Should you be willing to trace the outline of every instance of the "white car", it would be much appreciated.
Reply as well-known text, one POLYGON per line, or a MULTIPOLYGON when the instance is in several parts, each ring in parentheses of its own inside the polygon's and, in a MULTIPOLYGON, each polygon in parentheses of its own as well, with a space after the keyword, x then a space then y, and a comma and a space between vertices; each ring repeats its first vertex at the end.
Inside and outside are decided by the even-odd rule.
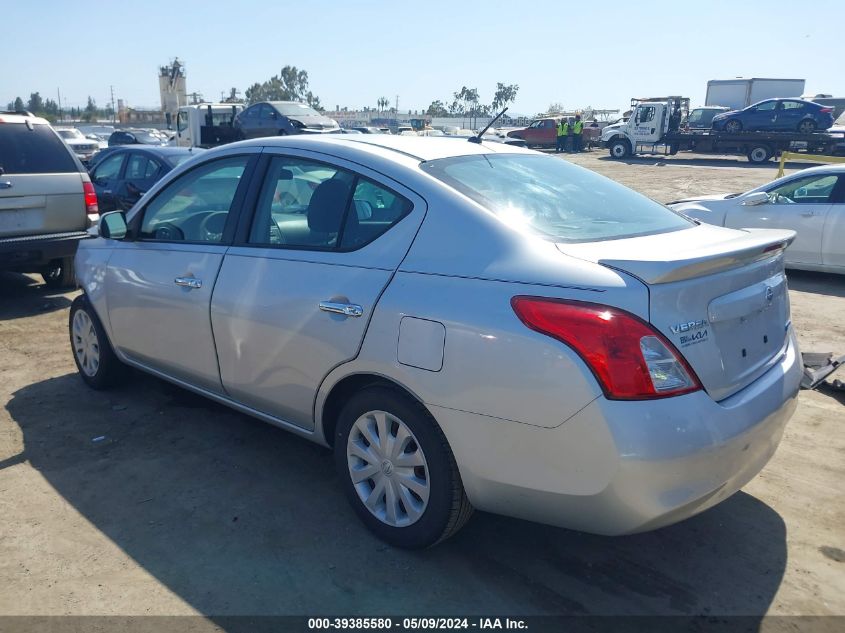
POLYGON ((798 236, 786 252, 786 268, 845 274, 845 165, 809 168, 766 184, 741 194, 723 194, 680 200, 668 205, 691 218, 710 224, 732 228, 766 228, 795 230, 798 236))
POLYGON ((99 150, 100 147, 98 142, 88 138, 78 129, 71 127, 58 127, 54 129, 74 153, 83 163, 88 163, 99 150))

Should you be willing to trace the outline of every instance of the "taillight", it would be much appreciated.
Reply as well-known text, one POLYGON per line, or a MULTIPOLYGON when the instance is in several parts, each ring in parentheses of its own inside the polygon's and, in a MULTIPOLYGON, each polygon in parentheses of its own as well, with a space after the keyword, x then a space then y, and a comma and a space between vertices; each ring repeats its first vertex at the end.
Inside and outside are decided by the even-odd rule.
POLYGON ((831 107, 822 107, 820 110, 821 113, 831 113, 833 112, 833 108, 831 107))
POLYGON ((86 212, 89 215, 98 215, 99 212, 96 192, 91 182, 83 182, 84 200, 85 200, 86 212))
POLYGON ((593 303, 526 296, 516 296, 511 301, 514 311, 526 326, 567 344, 581 357, 594 374, 608 399, 639 400, 674 396, 700 390, 701 385, 694 372, 670 342, 649 324, 634 315, 620 309, 593 303))

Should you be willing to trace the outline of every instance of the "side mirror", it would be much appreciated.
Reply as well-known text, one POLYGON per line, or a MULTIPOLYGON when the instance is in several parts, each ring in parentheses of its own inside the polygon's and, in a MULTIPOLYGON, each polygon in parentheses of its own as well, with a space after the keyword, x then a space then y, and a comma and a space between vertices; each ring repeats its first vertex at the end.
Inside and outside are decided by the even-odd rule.
POLYGON ((740 203, 744 206, 756 206, 768 203, 770 198, 766 192, 756 192, 749 195, 740 203))
POLYGON ((128 230, 126 221, 122 211, 115 211, 104 214, 100 219, 99 224, 99 236, 108 239, 120 240, 126 237, 128 230))

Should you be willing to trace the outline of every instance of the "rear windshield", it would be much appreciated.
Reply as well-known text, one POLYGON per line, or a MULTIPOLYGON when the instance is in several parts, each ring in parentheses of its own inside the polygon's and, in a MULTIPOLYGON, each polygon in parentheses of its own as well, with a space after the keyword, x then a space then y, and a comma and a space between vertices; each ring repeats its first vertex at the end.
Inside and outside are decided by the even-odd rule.
POLYGON ((24 123, 0 123, 0 166, 3 174, 66 173, 78 172, 77 165, 64 143, 52 130, 49 126, 42 124, 34 124, 30 130, 24 123))
POLYGON ((692 222, 669 209, 607 178, 558 158, 543 155, 485 154, 434 160, 421 165, 429 173, 494 213, 507 223, 533 232, 558 242, 574 242, 617 239, 680 230, 693 226, 692 222))

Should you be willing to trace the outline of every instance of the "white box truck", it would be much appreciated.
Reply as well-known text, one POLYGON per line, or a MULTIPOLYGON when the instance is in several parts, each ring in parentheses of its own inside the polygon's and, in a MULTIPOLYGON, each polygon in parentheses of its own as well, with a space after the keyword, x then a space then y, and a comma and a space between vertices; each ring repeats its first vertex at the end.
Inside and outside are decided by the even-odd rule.
POLYGON ((189 105, 180 107, 177 116, 175 145, 182 147, 194 147, 209 148, 237 140, 233 124, 235 116, 244 109, 243 104, 211 103, 189 105))
POLYGON ((708 80, 705 104, 709 106, 725 106, 733 110, 740 110, 754 103, 771 98, 799 97, 804 93, 805 79, 744 78, 736 78, 725 80, 708 80))

